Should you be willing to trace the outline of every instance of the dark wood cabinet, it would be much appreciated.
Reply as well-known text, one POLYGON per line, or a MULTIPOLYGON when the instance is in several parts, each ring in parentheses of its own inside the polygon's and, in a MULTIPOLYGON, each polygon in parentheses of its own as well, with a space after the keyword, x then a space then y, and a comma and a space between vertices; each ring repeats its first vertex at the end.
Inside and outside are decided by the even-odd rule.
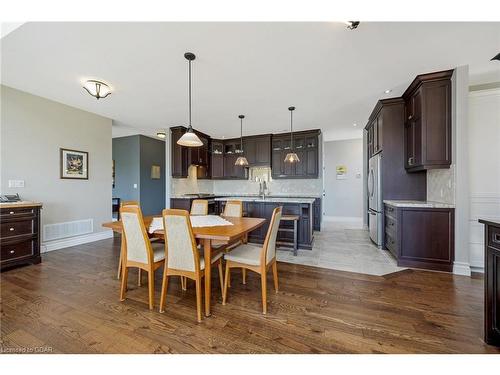
POLYGON ((419 171, 435 168, 448 168, 451 164, 451 78, 453 70, 447 71, 418 75, 402 96, 405 101, 405 166, 410 172, 419 171))
POLYGON ((14 204, 2 204, 0 210, 0 267, 2 271, 10 267, 25 264, 35 264, 41 262, 40 249, 40 218, 41 204, 26 205, 14 204))
POLYGON ((241 148, 240 139, 236 139, 232 140, 228 140, 224 141, 224 179, 248 179, 248 168, 243 166, 235 165, 237 158, 242 155, 241 148))
POLYGON ((245 156, 249 164, 249 167, 271 167, 271 136, 269 133, 268 135, 244 137, 243 140, 243 147, 245 156))
POLYGON ((183 147, 177 144, 177 142, 182 136, 185 132, 186 128, 178 126, 180 127, 171 128, 171 173, 172 177, 177 178, 185 178, 188 176, 189 160, 188 151, 189 151, 187 147, 183 147))
POLYGON ((500 222, 494 222, 486 220, 478 220, 485 225, 485 234, 484 238, 485 248, 485 254, 484 297, 484 340, 487 344, 500 346, 500 222))
POLYGON ((320 231, 321 229, 322 209, 322 199, 320 198, 316 198, 313 204, 313 227, 314 231, 320 231))
POLYGON ((424 171, 417 173, 408 173, 405 162, 404 127, 405 101, 401 98, 391 98, 378 101, 369 119, 365 128, 367 141, 367 151, 368 159, 373 156, 374 147, 373 142, 378 144, 378 152, 382 152, 381 164, 382 174, 382 198, 388 200, 426 200, 426 172, 424 171), (374 141, 374 127, 377 127, 377 142, 374 141), (370 137, 372 144, 370 147, 370 137))
POLYGON ((191 210, 192 198, 171 198, 170 201, 170 208, 175 209, 180 209, 189 211, 191 210))
POLYGON ((211 175, 212 179, 224 179, 224 146, 223 141, 216 140, 212 140, 211 147, 212 147, 211 152, 211 175))
POLYGON ((454 254, 454 208, 402 207, 397 207, 385 205, 385 247, 396 257, 398 266, 419 268, 450 272, 453 268, 454 254))
POLYGON ((294 146, 294 150, 299 158, 299 162, 293 164, 284 162, 285 156, 291 151, 291 143, 290 134, 273 135, 272 139, 271 156, 272 177, 276 179, 307 178, 318 178, 319 174, 319 130, 314 131, 294 132, 293 140, 294 146))

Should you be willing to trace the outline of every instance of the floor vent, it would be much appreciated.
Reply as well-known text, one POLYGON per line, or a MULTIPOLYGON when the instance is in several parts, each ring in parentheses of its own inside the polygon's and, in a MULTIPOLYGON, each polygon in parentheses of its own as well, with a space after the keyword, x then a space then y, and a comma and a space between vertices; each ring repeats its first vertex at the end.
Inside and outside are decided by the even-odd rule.
POLYGON ((82 220, 60 223, 50 224, 44 225, 43 230, 43 241, 49 241, 81 235, 91 233, 93 232, 93 219, 86 219, 82 220))

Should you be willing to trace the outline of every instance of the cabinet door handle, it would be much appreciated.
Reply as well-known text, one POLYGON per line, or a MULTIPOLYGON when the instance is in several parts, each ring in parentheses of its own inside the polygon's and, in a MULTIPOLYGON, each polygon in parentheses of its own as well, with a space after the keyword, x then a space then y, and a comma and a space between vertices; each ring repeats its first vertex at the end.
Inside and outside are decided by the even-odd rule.
POLYGON ((388 224, 391 226, 394 226, 394 223, 392 222, 388 224))
POLYGON ((8 253, 13 254, 15 253, 15 250, 9 250, 11 251, 8 253))
POLYGON ((409 115, 408 118, 408 120, 411 120, 412 119, 412 115, 409 115))
POLYGON ((11 214, 11 215, 15 213, 14 211, 10 211, 9 214, 11 214))
POLYGON ((14 227, 12 227, 8 229, 10 230, 8 231, 14 231, 15 230, 14 227))

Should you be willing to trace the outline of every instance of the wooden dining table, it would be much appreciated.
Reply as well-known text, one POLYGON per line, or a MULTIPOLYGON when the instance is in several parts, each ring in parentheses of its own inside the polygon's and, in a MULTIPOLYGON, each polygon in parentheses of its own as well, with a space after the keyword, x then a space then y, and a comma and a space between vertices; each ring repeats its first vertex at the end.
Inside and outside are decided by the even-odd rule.
MULTIPOLYGON (((260 227, 265 223, 266 219, 260 218, 238 217, 224 217, 224 219, 230 221, 233 225, 203 227, 193 227, 193 232, 196 239, 203 245, 204 253, 204 261, 206 265, 211 265, 211 259, 221 251, 224 251, 225 247, 212 248, 212 241, 217 241, 218 243, 231 244, 245 237, 250 232, 260 227)), ((205 315, 210 317, 211 311, 211 267, 207 266, 205 270, 205 315)), ((103 227, 109 228, 118 233, 122 233, 122 225, 121 221, 115 221, 113 222, 107 222, 102 224, 103 227)), ((154 217, 162 217, 159 215, 153 216, 144 216, 144 223, 148 229, 154 217)), ((152 237, 164 239, 164 230, 157 230, 151 234, 152 237)))

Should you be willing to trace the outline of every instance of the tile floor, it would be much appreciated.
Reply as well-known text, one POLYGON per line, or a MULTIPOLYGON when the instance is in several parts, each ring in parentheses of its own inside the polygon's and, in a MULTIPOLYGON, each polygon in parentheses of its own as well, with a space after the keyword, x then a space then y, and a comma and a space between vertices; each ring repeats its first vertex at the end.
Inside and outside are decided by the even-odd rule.
POLYGON ((292 263, 313 266, 330 269, 375 275, 380 276, 406 269, 396 265, 396 261, 388 251, 378 249, 371 241, 367 230, 360 227, 359 224, 335 222, 326 222, 322 224, 322 232, 315 232, 315 238, 312 250, 299 250, 298 255, 294 257, 292 252, 284 250, 277 250, 277 259, 282 262, 292 263))

